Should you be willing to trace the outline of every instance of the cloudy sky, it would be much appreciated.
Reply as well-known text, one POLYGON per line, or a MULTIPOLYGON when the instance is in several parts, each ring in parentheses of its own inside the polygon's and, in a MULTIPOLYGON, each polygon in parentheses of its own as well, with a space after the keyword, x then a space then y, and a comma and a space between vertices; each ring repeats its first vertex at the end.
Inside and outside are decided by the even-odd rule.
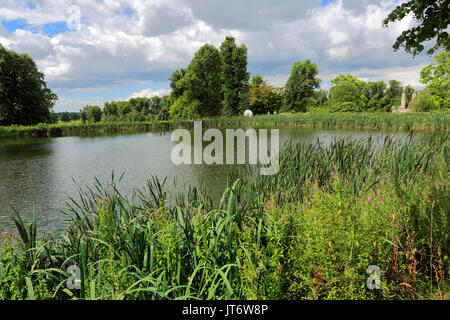
POLYGON ((387 28, 382 28, 382 21, 401 0, 279 0, 142 0, 0 0, 0 43, 7 48, 28 54, 36 61, 39 68, 45 74, 48 86, 60 96, 54 111, 77 111, 86 104, 102 105, 104 101, 124 99, 134 96, 162 95, 169 92, 168 78, 174 70, 187 66, 195 53, 203 44, 208 43, 219 46, 228 34, 235 36, 238 42, 247 44, 249 57, 249 72, 253 75, 259 72, 274 85, 284 85, 294 61, 309 59, 317 63, 324 88, 329 87, 330 80, 340 73, 350 73, 368 81, 398 79, 405 85, 410 84, 420 89, 419 71, 433 59, 423 54, 414 58, 403 51, 394 52, 392 46, 397 36, 415 22, 408 18, 387 28))

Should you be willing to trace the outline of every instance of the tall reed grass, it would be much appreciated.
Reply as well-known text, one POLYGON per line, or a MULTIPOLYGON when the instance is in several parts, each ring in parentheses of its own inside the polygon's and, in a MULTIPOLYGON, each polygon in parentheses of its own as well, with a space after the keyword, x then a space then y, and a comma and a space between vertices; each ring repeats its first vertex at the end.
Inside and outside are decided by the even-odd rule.
POLYGON ((220 201, 214 202, 202 186, 190 186, 182 193, 170 194, 165 187, 165 181, 154 177, 147 182, 147 186, 128 197, 121 194, 117 184, 122 179, 112 176, 111 183, 80 189, 79 198, 68 201, 66 230, 61 234, 38 235, 35 220, 27 227, 18 214, 14 218, 19 233, 3 235, 0 260, 0 299, 419 299, 439 290, 449 279, 450 226, 449 221, 450 186, 448 181, 450 137, 440 135, 429 140, 411 136, 406 142, 386 137, 381 147, 375 148, 374 141, 354 141, 350 139, 339 139, 327 146, 320 143, 288 144, 281 153, 280 172, 273 176, 255 177, 251 174, 233 173, 220 201), (366 286, 366 268, 376 264, 382 271, 381 290, 369 290, 366 286), (80 289, 68 289, 67 284, 71 275, 66 271, 71 264, 80 267, 80 289))

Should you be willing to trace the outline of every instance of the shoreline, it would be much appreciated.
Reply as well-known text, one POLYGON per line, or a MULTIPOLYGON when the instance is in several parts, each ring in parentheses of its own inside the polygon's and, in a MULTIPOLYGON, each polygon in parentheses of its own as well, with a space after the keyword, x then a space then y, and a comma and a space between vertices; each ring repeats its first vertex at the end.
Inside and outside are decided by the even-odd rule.
MULTIPOLYGON (((226 118, 207 118, 202 120, 205 126, 218 126, 216 127, 243 125, 267 126, 306 127, 329 129, 387 130, 406 131, 450 131, 450 112, 396 114, 392 113, 380 114, 365 113, 301 114, 258 115, 251 118, 247 118, 243 116, 237 116, 226 118)), ((114 122, 78 123, 73 122, 53 124, 40 124, 33 126, 0 126, 0 138, 24 138, 78 136, 99 135, 133 132, 149 132, 156 129, 168 130, 181 127, 193 127, 194 120, 156 120, 145 122, 114 122)))

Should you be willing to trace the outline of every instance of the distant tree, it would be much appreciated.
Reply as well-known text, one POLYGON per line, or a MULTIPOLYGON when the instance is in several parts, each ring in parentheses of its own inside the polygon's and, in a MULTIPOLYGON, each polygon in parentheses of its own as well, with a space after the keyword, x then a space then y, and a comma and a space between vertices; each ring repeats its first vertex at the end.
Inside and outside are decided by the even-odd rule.
POLYGON ((87 122, 92 123, 99 122, 101 119, 102 115, 102 111, 100 107, 98 106, 91 106, 89 105, 85 107, 85 109, 87 122))
POLYGON ((323 89, 321 89, 319 90, 314 92, 314 98, 317 106, 324 106, 328 100, 328 91, 323 89))
POLYGON ((381 111, 387 111, 386 101, 384 97, 386 93, 387 86, 384 81, 378 81, 376 82, 370 82, 365 86, 364 93, 365 97, 367 98, 366 111, 370 112, 381 111))
POLYGON ((19 54, 11 50, 6 50, 0 43, 0 125, 10 125, 14 124, 21 125, 32 125, 37 123, 50 121, 50 112, 57 97, 46 85, 44 78, 44 74, 38 71, 35 63, 31 57, 25 54, 19 54))
POLYGON ((158 120, 169 120, 170 116, 170 108, 171 106, 174 102, 173 97, 170 95, 164 95, 161 100, 161 109, 158 115, 158 120))
POLYGON ((430 91, 431 97, 431 101, 433 102, 437 109, 444 110, 449 108, 450 104, 450 55, 448 50, 443 50, 442 52, 435 56, 437 63, 433 63, 425 67, 421 72, 421 82, 424 84, 428 84, 428 88, 430 91))
POLYGON ((385 111, 388 112, 392 110, 392 107, 400 106, 403 89, 400 84, 401 84, 399 81, 395 80, 390 80, 388 83, 388 89, 387 87, 386 93, 382 100, 382 103, 385 107, 385 111))
POLYGON ((281 105, 282 101, 282 97, 281 92, 282 92, 282 88, 272 86, 268 85, 267 81, 263 81, 259 86, 252 86, 250 93, 250 108, 254 114, 267 114, 268 112, 273 113, 280 110, 281 105))
POLYGON ((407 85, 404 90, 405 91, 406 99, 406 104, 408 105, 412 99, 413 93, 415 92, 414 88, 410 85, 407 85))
POLYGON ((176 112, 171 112, 171 116, 193 119, 192 117, 199 117, 214 116, 219 114, 221 109, 221 60, 219 50, 212 45, 206 44, 199 49, 189 65, 183 78, 176 82, 176 86, 177 90, 182 90, 183 95, 175 101, 176 107, 172 106, 176 112), (185 111, 181 110, 185 107, 185 111))
POLYGON ((450 45, 449 36, 446 30, 450 21, 450 0, 411 0, 397 6, 388 16, 383 22, 385 28, 391 23, 401 20, 411 13, 418 23, 410 29, 403 32, 397 39, 393 47, 396 50, 403 46, 407 52, 414 54, 414 56, 424 50, 423 43, 436 38, 436 44, 426 53, 432 55, 438 48, 443 47, 450 51, 450 45))
POLYGON ((254 87, 257 87, 262 85, 264 81, 263 77, 261 75, 257 74, 251 78, 250 85, 250 89, 254 87))
POLYGON ((340 74, 339 76, 332 80, 333 87, 330 90, 330 98, 331 112, 361 112, 365 110, 367 99, 363 92, 366 84, 355 77, 349 74, 345 75, 340 74))
POLYGON ((80 110, 80 116, 82 123, 86 123, 87 122, 87 118, 86 107, 80 110))
POLYGON ((158 115, 160 113, 162 106, 162 101, 161 97, 157 96, 153 96, 150 100, 149 103, 150 113, 154 115, 158 115))
POLYGON ((247 71, 247 48, 245 45, 237 46, 234 37, 227 36, 225 41, 221 44, 220 53, 222 64, 222 70, 221 77, 222 83, 223 105, 222 113, 226 115, 234 115, 239 114, 242 110, 240 109, 242 96, 248 89, 249 74, 247 71))
POLYGON ((298 61, 294 63, 291 71, 291 75, 288 80, 285 87, 284 94, 283 105, 281 110, 284 111, 306 112, 309 99, 314 96, 314 90, 319 87, 321 80, 317 78, 318 72, 317 64, 309 62, 311 60, 307 60, 302 63, 298 61))
POLYGON ((110 116, 117 117, 118 115, 118 106, 116 102, 112 101, 110 102, 105 102, 104 105, 103 110, 103 114, 107 117, 112 117, 110 116))
POLYGON ((415 98, 411 100, 411 101, 408 106, 409 109, 416 112, 427 112, 432 111, 437 109, 436 105, 432 102, 430 90, 429 88, 426 88, 417 93, 417 94, 415 98))

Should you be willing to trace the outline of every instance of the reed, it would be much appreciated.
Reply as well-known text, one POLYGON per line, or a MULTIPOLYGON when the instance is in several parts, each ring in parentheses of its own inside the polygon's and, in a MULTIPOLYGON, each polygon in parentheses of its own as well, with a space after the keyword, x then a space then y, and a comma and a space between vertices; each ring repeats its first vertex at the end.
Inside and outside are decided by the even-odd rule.
POLYGON ((448 180, 450 139, 447 134, 425 139, 412 136, 405 141, 386 137, 383 141, 339 139, 326 146, 319 142, 287 145, 281 153, 280 172, 273 176, 255 177, 251 172, 234 172, 219 202, 213 201, 202 186, 189 186, 182 192, 171 194, 165 189, 165 181, 155 177, 149 180, 145 188, 128 197, 121 194, 116 183, 122 179, 113 175, 107 185, 101 185, 99 181, 93 186, 80 189, 78 198, 68 201, 66 230, 62 234, 36 235, 36 220, 28 226, 16 216, 18 235, 3 235, 0 264, 0 299, 312 299, 413 299, 422 298, 447 286, 449 267, 450 232, 448 219, 450 192, 448 180), (366 268, 371 265, 378 265, 382 272, 382 289, 373 291, 366 288, 366 268), (71 264, 80 267, 81 289, 68 289, 67 284, 71 275, 66 272, 71 264))
MULTIPOLYGON (((347 113, 325 114, 293 114, 261 115, 250 118, 240 116, 203 119, 205 126, 223 127, 248 125, 257 126, 298 126, 333 129, 337 128, 350 129, 400 130, 419 131, 448 131, 450 127, 450 112, 430 112, 426 113, 410 113, 406 114, 384 113, 347 113)), ((79 136, 92 135, 102 135, 152 131, 157 130, 168 130, 179 127, 193 127, 193 120, 171 121, 135 122, 116 122, 112 123, 104 122, 83 124, 79 122, 74 123, 44 124, 33 126, 16 126, 0 127, 0 138, 11 138, 18 137, 22 138, 39 137, 79 136)))

